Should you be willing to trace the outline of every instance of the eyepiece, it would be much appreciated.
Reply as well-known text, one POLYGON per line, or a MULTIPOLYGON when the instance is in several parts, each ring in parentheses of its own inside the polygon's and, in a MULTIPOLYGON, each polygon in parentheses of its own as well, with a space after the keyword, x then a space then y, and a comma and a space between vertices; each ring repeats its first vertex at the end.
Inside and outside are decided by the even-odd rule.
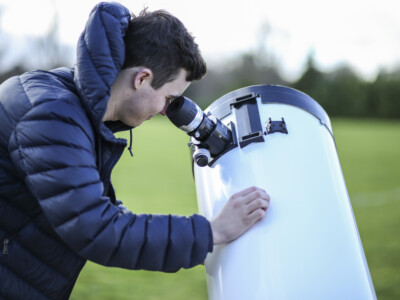
POLYGON ((174 125, 183 130, 187 133, 194 131, 199 126, 203 119, 204 114, 200 107, 192 101, 184 96, 180 96, 172 101, 169 105, 167 109, 166 113, 168 117, 174 125))

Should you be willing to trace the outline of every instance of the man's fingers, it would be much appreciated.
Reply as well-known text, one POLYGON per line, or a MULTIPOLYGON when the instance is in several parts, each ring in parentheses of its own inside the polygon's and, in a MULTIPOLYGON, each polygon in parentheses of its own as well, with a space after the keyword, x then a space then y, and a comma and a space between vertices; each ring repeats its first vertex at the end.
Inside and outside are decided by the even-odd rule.
POLYGON ((251 221, 252 224, 250 225, 254 225, 257 222, 261 220, 261 219, 265 217, 266 213, 266 211, 262 209, 257 209, 248 215, 250 216, 248 216, 251 221))
POLYGON ((250 187, 231 196, 229 200, 225 205, 219 215, 211 221, 211 226, 213 233, 213 238, 214 244, 227 243, 239 237, 257 222, 264 218, 266 211, 269 206, 270 197, 264 190, 257 187, 250 187))
POLYGON ((270 197, 266 192, 265 190, 260 189, 256 189, 256 190, 251 192, 245 196, 242 197, 246 199, 243 201, 247 204, 248 204, 258 199, 263 199, 269 202, 270 201, 270 197))
POLYGON ((258 198, 247 204, 246 208, 247 214, 251 214, 254 211, 258 209, 262 209, 262 210, 266 211, 269 205, 269 202, 266 200, 264 199, 258 198))
POLYGON ((269 196, 266 192, 266 191, 260 188, 254 186, 247 188, 236 193, 231 197, 236 198, 249 197, 249 201, 253 200, 255 196, 256 199, 258 195, 262 198, 268 198, 268 202, 269 200, 269 196), (261 194, 256 194, 259 193, 261 194))
POLYGON ((252 186, 253 187, 249 187, 234 194, 233 197, 242 197, 247 195, 259 189, 259 188, 252 186))

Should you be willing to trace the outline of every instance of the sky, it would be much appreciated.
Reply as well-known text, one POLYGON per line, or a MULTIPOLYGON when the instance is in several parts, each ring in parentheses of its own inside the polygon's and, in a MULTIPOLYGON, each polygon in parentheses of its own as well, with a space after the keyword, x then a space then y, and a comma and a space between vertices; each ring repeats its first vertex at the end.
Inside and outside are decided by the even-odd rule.
MULTIPOLYGON (((218 66, 221 61, 232 59, 238 54, 262 48, 276 58, 282 74, 288 80, 295 80, 304 69, 306 57, 312 52, 318 66, 324 71, 328 71, 339 65, 346 64, 350 66, 362 77, 372 80, 381 69, 389 71, 400 67, 400 33, 399 0, 337 0, 333 1, 315 0, 208 0, 195 1, 184 0, 121 0, 120 2, 135 14, 147 6, 149 10, 164 9, 178 17, 195 37, 209 66, 218 66)), ((0 0, 1 16, 0 28, 7 35, 17 39, 27 36, 42 36, 48 30, 56 9, 59 22, 60 40, 73 49, 91 10, 99 1, 86 0, 0 0)))

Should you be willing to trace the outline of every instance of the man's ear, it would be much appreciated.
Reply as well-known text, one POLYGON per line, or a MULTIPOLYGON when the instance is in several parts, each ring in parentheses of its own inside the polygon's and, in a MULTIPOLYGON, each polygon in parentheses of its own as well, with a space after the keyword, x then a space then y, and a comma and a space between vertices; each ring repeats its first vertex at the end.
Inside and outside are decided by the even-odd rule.
POLYGON ((137 68, 136 72, 133 73, 132 80, 132 85, 135 90, 147 85, 151 85, 152 79, 153 79, 153 75, 152 71, 148 68, 143 68, 145 67, 141 68, 137 68))

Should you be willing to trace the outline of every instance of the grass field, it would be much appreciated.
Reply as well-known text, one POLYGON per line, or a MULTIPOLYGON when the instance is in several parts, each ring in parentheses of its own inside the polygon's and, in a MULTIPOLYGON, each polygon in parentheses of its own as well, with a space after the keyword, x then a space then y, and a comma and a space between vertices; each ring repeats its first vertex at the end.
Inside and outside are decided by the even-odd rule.
MULTIPOLYGON (((333 128, 340 160, 377 295, 380 300, 400 299, 400 121, 333 120, 333 128)), ((192 177, 189 151, 186 146, 188 139, 185 134, 171 125, 166 118, 156 118, 133 131, 133 139, 134 159, 126 152, 113 173, 113 181, 118 197, 123 200, 126 206, 136 213, 158 213, 190 215, 197 212, 194 183, 192 177)), ((103 267, 89 262, 81 274, 72 295, 72 300, 107 299, 179 299, 206 300, 207 296, 204 267, 200 266, 189 270, 182 270, 174 274, 165 274, 158 272, 132 271, 103 267)))

